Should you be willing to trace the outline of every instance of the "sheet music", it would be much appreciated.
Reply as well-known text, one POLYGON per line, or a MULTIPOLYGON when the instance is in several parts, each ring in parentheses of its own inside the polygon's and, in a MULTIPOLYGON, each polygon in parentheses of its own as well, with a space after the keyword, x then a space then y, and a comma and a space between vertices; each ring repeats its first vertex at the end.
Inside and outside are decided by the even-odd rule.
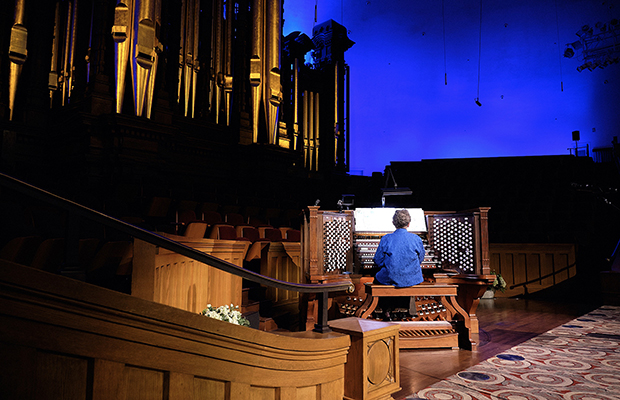
MULTIPOLYGON (((395 228, 392 222, 392 218, 397 208, 358 208, 354 210, 355 232, 393 232, 395 228)), ((420 208, 407 208, 411 216, 411 222, 408 231, 413 232, 427 232, 424 211, 420 208)))

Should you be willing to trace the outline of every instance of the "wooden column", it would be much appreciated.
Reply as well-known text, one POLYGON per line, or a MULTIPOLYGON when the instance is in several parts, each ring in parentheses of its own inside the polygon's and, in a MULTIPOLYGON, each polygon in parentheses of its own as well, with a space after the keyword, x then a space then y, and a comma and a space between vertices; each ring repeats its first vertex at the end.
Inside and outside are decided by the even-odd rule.
POLYGON ((352 317, 330 321, 329 325, 333 331, 349 335, 351 340, 351 345, 345 367, 345 376, 344 399, 370 400, 381 399, 391 399, 393 393, 400 391, 399 360, 399 329, 397 325, 352 317))

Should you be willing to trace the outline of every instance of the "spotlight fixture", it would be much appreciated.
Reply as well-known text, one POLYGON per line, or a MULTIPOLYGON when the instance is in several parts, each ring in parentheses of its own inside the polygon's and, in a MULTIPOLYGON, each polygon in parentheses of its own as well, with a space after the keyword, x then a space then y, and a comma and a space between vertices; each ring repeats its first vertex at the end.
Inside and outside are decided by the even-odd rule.
POLYGON ((478 106, 482 106, 481 102, 480 102, 478 97, 477 99, 476 97, 475 102, 478 106))

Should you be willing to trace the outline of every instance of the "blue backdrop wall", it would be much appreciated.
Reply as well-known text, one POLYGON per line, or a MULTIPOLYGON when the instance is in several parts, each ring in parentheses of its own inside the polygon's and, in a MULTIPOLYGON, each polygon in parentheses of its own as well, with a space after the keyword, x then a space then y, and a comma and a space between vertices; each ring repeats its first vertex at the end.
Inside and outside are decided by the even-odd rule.
POLYGON ((607 147, 618 133, 620 122, 618 99, 620 92, 620 65, 616 63, 603 68, 578 72, 576 68, 583 64, 578 53, 570 59, 563 56, 567 44, 578 40, 577 32, 588 24, 597 34, 596 22, 607 23, 620 16, 620 1, 562 0, 515 1, 509 0, 440 0, 424 1, 402 0, 286 0, 284 4, 284 34, 299 30, 311 36, 316 11, 317 24, 331 18, 347 27, 350 39, 357 43, 344 55, 351 68, 350 166, 353 173, 369 175, 374 171, 382 171, 390 161, 415 161, 426 159, 570 154, 568 148, 575 148, 571 132, 580 131, 579 146, 607 147))

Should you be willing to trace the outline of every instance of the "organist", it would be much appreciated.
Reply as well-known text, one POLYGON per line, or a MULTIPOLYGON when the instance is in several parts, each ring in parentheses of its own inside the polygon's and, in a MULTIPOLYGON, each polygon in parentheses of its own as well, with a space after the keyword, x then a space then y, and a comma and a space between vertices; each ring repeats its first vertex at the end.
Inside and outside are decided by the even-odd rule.
MULTIPOLYGON (((392 233, 385 235, 381 239, 374 256, 374 262, 380 269, 375 276, 375 283, 386 285, 392 285, 396 287, 405 287, 417 285, 424 281, 421 265, 425 255, 424 244, 421 238, 417 235, 407 231, 411 221, 411 216, 407 210, 403 209, 394 211, 392 222, 396 230, 392 233)), ((406 298, 393 298, 387 297, 381 299, 379 304, 382 310, 384 320, 392 320, 391 311, 397 307, 407 308, 410 316, 417 315, 414 297, 406 298), (405 300, 409 304, 404 304, 405 300)))

